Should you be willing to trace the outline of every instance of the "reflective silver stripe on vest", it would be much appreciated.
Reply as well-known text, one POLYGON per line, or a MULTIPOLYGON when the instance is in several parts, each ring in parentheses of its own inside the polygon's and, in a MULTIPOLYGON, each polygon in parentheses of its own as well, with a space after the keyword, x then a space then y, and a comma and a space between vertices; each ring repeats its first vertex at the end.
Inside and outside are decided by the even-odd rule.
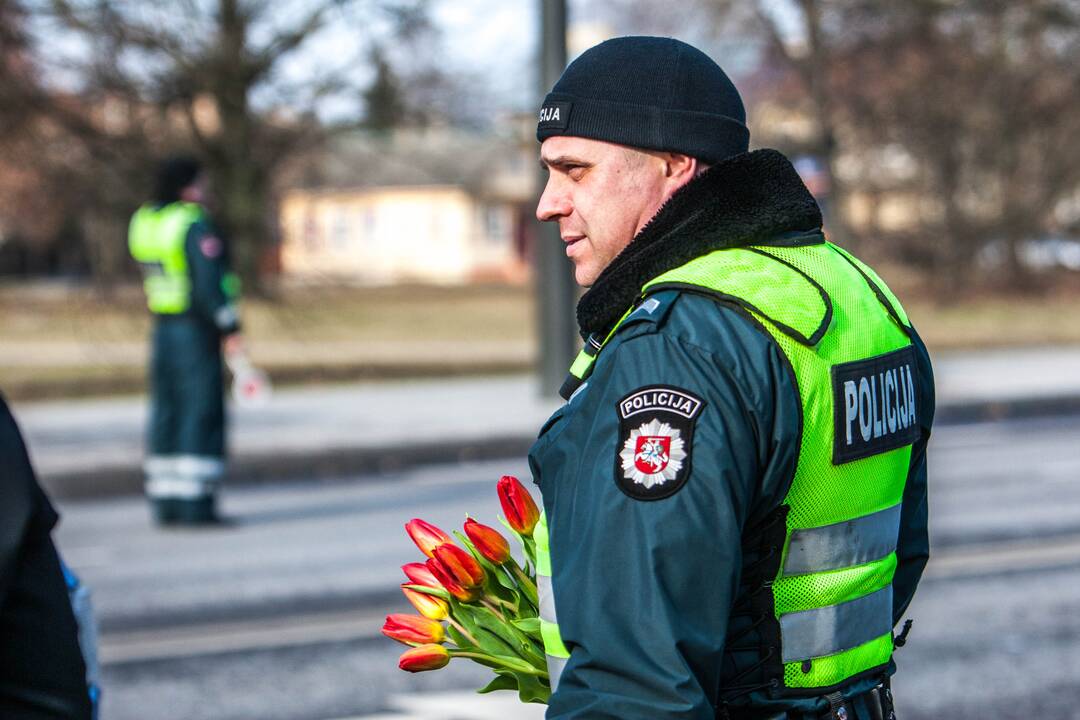
POLYGON ((891 584, 873 593, 845 603, 782 615, 780 619, 782 646, 782 661, 786 663, 827 656, 851 649, 891 632, 893 607, 892 588, 891 584))
MULTIPOLYGON (((555 606, 552 581, 551 577, 537 573, 537 587, 539 599, 539 617, 542 622, 557 625, 557 618, 555 606)), ((550 687, 553 692, 557 689, 561 675, 566 665, 568 659, 545 653, 546 664, 548 669, 550 687)))
POLYGON ((896 549, 900 520, 901 504, 855 519, 820 527, 795 530, 792 534, 783 569, 783 576, 791 576, 856 566, 886 557, 896 549))
POLYGON ((554 693, 558 688, 559 682, 562 674, 568 662, 568 658, 562 658, 550 655, 546 655, 546 663, 548 668, 550 689, 554 693))
POLYGON ((552 588, 552 582, 550 576, 537 575, 537 587, 539 599, 539 616, 541 619, 557 625, 557 619, 552 588))

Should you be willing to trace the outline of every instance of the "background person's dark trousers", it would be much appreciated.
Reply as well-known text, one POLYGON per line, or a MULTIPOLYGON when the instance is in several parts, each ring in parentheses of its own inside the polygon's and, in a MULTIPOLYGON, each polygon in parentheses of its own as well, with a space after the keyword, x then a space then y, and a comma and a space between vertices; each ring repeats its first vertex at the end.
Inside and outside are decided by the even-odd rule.
POLYGON ((150 378, 151 413, 150 417, 145 490, 155 518, 159 523, 202 524, 217 522, 216 491, 224 472, 225 442, 225 413, 223 393, 223 370, 219 334, 216 328, 190 316, 159 316, 154 330, 150 378))

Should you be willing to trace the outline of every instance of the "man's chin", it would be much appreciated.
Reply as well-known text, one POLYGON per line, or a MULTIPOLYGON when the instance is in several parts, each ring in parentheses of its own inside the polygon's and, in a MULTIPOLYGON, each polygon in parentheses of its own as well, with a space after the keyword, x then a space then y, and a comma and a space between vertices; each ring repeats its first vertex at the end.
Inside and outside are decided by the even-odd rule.
POLYGON ((580 286, 584 288, 590 288, 596 280, 596 274, 591 272, 584 268, 576 267, 574 273, 574 281, 580 286))

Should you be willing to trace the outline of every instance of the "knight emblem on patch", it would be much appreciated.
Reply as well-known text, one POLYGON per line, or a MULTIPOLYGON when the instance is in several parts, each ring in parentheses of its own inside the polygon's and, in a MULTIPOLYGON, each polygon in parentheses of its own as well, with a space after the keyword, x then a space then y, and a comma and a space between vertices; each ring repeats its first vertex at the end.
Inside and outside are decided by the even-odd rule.
POLYGON ((623 492, 635 499, 644 500, 662 499, 676 493, 684 484, 689 476, 693 432, 695 423, 705 404, 701 398, 688 391, 676 387, 656 385, 638 389, 621 399, 617 408, 620 421, 620 441, 615 464, 616 483, 623 492))

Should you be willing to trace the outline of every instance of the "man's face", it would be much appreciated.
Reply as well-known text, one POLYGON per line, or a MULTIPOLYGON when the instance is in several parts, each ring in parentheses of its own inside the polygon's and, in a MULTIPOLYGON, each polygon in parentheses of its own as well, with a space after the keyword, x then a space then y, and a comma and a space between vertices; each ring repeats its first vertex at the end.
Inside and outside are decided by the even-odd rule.
POLYGON ((664 157, 660 154, 639 151, 603 141, 565 136, 547 138, 541 145, 541 163, 549 170, 549 177, 536 211, 537 218, 542 221, 557 221, 567 256, 575 264, 575 282, 586 287, 591 286, 603 270, 652 218, 673 190, 664 157))
POLYGON ((205 172, 199 172, 193 182, 181 190, 180 196, 181 200, 188 202, 204 204, 209 200, 209 178, 205 172))

